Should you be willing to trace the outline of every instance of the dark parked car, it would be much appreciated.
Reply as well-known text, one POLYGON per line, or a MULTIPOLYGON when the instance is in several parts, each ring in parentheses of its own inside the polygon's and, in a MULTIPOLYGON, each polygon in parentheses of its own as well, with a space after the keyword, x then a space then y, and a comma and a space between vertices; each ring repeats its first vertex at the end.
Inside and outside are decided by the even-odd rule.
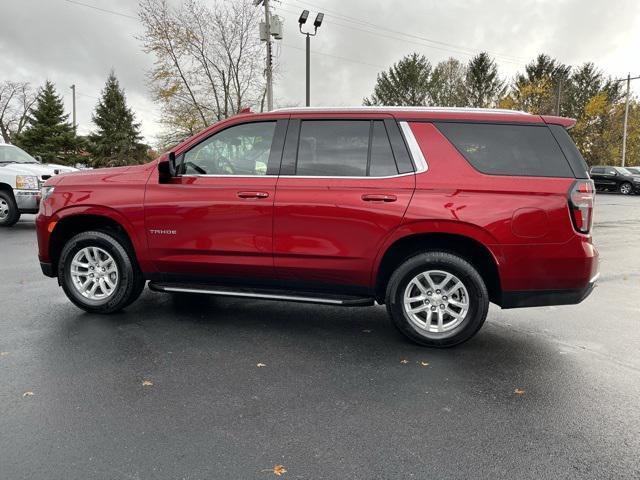
POLYGON ((640 175, 636 175, 629 170, 622 167, 600 166, 595 166, 591 168, 590 175, 594 182, 596 190, 601 191, 618 191, 625 195, 633 193, 640 193, 640 175))

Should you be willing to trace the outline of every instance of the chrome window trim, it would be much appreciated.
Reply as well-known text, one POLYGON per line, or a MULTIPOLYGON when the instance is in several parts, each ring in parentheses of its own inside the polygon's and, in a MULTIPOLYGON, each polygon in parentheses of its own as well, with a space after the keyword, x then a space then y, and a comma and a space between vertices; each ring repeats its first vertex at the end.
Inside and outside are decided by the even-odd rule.
POLYGON ((402 177, 411 175, 415 175, 416 172, 409 172, 390 176, 313 176, 291 175, 227 175, 205 174, 185 174, 175 177, 176 178, 184 177, 195 178, 202 177, 207 178, 211 177, 214 178, 218 177, 223 178, 297 178, 320 179, 369 179, 373 180, 378 179, 385 179, 402 177))
POLYGON ((414 164, 416 168, 416 174, 428 171, 428 164, 416 139, 410 127, 406 121, 400 121, 399 124, 407 145, 414 164))

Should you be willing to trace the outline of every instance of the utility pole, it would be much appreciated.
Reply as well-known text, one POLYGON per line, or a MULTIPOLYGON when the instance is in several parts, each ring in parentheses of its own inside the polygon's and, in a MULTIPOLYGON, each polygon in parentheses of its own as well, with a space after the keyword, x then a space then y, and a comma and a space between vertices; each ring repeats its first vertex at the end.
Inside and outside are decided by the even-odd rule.
POLYGON ((624 119, 623 136, 622 155, 621 166, 623 167, 625 166, 626 158, 627 128, 630 94, 630 85, 631 77, 629 72, 627 79, 626 94, 624 119))
POLYGON ((273 96, 272 73, 272 61, 271 38, 270 11, 269 13, 269 0, 264 0, 266 35, 267 39, 266 41, 267 51, 266 66, 267 110, 270 111, 273 109, 273 96))
POLYGON ((556 115, 560 116, 561 95, 562 91, 562 78, 559 78, 558 85, 557 97, 556 110, 556 115))
POLYGON ((271 38, 272 36, 277 40, 281 40, 283 31, 281 18, 276 15, 272 17, 269 7, 269 0, 253 0, 253 4, 256 6, 264 5, 265 17, 265 21, 260 23, 260 40, 266 42, 267 51, 266 60, 266 87, 267 109, 270 112, 273 108, 273 65, 271 38))
POLYGON ((70 88, 72 91, 72 118, 74 133, 77 133, 76 110, 76 87, 74 83, 70 88))

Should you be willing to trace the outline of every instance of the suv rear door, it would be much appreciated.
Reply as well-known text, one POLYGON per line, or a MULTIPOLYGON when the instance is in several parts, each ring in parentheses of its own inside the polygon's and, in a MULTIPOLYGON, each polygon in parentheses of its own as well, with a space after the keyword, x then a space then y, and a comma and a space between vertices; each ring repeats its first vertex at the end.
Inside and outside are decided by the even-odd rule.
POLYGON ((351 114, 333 118, 325 116, 291 118, 286 138, 280 174, 276 188, 274 234, 274 263, 278 277, 287 282, 319 284, 369 286, 373 260, 385 237, 401 222, 415 188, 414 168, 397 124, 390 115, 381 115, 374 117, 351 114))

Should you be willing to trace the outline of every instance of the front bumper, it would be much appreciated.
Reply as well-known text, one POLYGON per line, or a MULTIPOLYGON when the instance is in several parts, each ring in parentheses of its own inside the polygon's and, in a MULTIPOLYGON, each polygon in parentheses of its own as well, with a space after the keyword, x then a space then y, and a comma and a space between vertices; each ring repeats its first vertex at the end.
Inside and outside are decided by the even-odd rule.
POLYGON ((13 192, 17 207, 20 213, 37 213, 39 208, 40 198, 40 190, 25 190, 15 189, 13 192))
POLYGON ((502 309, 561 305, 566 305, 577 304, 581 302, 589 296, 593 290, 599 276, 598 272, 584 288, 578 289, 556 290, 507 291, 502 293, 501 302, 502 309))

